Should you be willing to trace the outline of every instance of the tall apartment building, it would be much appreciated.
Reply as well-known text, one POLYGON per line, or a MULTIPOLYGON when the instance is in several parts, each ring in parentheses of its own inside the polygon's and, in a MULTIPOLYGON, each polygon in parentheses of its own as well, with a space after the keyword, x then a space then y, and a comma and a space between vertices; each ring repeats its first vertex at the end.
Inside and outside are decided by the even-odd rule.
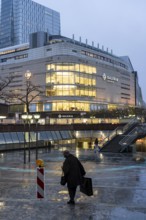
POLYGON ((0 48, 4 48, 7 47, 21 44, 29 42, 29 34, 35 32, 40 31, 44 31, 48 33, 50 35, 56 35, 60 34, 60 14, 57 12, 44 6, 37 3, 31 0, 0 0, 0 9, 1 7, 0 16, 0 48))

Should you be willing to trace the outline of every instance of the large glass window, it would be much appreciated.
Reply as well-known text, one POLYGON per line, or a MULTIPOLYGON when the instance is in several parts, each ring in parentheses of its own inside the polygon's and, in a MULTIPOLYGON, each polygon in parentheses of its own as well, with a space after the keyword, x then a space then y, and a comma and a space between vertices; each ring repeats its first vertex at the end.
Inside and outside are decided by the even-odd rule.
POLYGON ((19 143, 19 140, 16 132, 12 132, 11 134, 12 140, 14 143, 19 143))
POLYGON ((10 133, 3 133, 6 143, 12 143, 12 139, 10 133))
POLYGON ((61 140, 62 139, 59 131, 55 131, 56 135, 58 140, 61 140))
POLYGON ((2 132, 1 134, 0 132, 0 144, 5 144, 5 139, 2 132))
POLYGON ((38 137, 39 135, 39 140, 48 140, 48 139, 47 135, 45 131, 40 131, 38 137))
POLYGON ((83 64, 67 63, 62 63, 60 64, 53 64, 47 65, 47 69, 49 70, 60 71, 75 71, 82 72, 90 74, 92 74, 96 73, 96 67, 91 66, 83 64))
POLYGON ((63 139, 68 139, 72 138, 69 131, 60 131, 61 135, 63 139))
POLYGON ((18 138, 20 143, 23 143, 24 141, 24 133, 22 132, 17 132, 18 138))
POLYGON ((89 103, 79 102, 70 102, 64 101, 66 102, 59 102, 55 103, 54 101, 52 110, 55 111, 90 111, 90 105, 89 103))
POLYGON ((48 140, 53 140, 53 139, 52 135, 50 131, 46 131, 46 133, 48 140))
POLYGON ((36 112, 36 104, 30 104, 29 107, 30 112, 36 112))
POLYGON ((53 139, 54 140, 58 140, 57 136, 55 132, 56 131, 51 131, 51 132, 53 139))
POLYGON ((96 87, 95 89, 96 83, 96 78, 95 74, 96 72, 96 68, 94 67, 82 64, 67 64, 61 63, 63 64, 51 64, 47 65, 47 69, 51 70, 46 74, 46 95, 49 96, 96 96, 96 87), (92 93, 91 90, 89 91, 89 86, 93 87, 92 88, 92 93))
MULTIPOLYGON (((84 96, 89 97, 96 97, 96 67, 83 64, 69 63, 58 63, 54 64, 48 64, 47 66, 46 81, 46 95, 49 96, 58 96, 63 97, 70 96, 74 97, 76 96, 80 97, 84 96)), ((57 111, 82 110, 89 111, 90 109, 89 104, 82 103, 68 102, 61 102, 63 103, 56 102, 58 103, 52 103, 52 107, 51 110, 53 111, 57 111)), ((46 111, 50 109, 50 106, 45 105, 44 108, 46 111)))
POLYGON ((30 132, 30 137, 32 142, 35 142, 36 140, 36 133, 34 132, 30 132))
POLYGON ((51 111, 52 109, 52 104, 50 103, 45 103, 44 106, 44 111, 51 111))

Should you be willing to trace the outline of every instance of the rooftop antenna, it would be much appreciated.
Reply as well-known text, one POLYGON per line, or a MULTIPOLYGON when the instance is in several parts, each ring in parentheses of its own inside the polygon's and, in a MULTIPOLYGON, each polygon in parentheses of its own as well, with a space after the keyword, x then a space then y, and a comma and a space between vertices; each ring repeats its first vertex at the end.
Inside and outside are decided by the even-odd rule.
POLYGON ((88 43, 88 42, 87 38, 86 41, 86 47, 88 43))
POLYGON ((73 33, 72 38, 72 39, 74 42, 75 44, 75 37, 73 33))

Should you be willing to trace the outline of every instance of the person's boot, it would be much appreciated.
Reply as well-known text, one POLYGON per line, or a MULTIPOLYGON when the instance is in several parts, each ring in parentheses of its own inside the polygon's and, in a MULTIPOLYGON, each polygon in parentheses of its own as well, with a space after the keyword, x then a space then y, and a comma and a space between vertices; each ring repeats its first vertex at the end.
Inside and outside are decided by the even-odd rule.
POLYGON ((75 202, 71 200, 70 200, 66 203, 68 204, 75 205, 75 202))

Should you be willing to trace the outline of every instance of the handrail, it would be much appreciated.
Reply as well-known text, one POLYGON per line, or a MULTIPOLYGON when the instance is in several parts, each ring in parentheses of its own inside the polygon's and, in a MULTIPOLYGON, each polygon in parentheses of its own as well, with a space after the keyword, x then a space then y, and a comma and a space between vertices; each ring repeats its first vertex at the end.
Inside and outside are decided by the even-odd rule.
POLYGON ((131 137, 136 137, 138 133, 137 127, 135 128, 126 135, 125 134, 123 139, 122 137, 122 140, 118 143, 122 146, 123 145, 128 145, 130 143, 131 139, 134 139, 131 137))
MULTIPOLYGON (((118 127, 113 131, 112 131, 110 135, 107 136, 98 144, 103 147, 103 146, 106 142, 111 140, 112 139, 117 135, 117 130, 120 128, 118 127)), ((124 133, 130 128, 131 128, 134 123, 135 123, 139 121, 135 118, 134 118, 131 120, 123 127, 122 132, 124 133)))
POLYGON ((110 135, 106 136, 99 144, 101 146, 102 146, 108 141, 109 141, 117 135, 117 132, 119 128, 118 126, 114 131, 112 131, 110 135))
POLYGON ((136 139, 139 134, 143 134, 146 133, 146 127, 143 126, 139 127, 141 126, 137 127, 136 127, 126 135, 124 135, 124 137, 119 143, 121 146, 122 147, 120 152, 124 151, 131 143, 134 139, 136 139))
POLYGON ((123 133, 124 133, 130 128, 131 128, 134 123, 138 122, 137 118, 134 118, 126 124, 123 128, 123 133))

